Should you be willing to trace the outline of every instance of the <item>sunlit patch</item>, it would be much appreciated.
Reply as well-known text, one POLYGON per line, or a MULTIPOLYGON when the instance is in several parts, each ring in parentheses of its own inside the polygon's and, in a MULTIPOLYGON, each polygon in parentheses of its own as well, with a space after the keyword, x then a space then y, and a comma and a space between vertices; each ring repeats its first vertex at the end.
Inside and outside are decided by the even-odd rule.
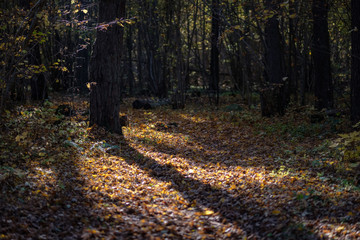
POLYGON ((192 121, 194 123, 205 123, 207 120, 204 118, 199 116, 186 114, 179 114, 180 117, 186 120, 192 121))
POLYGON ((46 198, 50 196, 52 191, 59 189, 62 186, 58 184, 57 175, 57 173, 52 170, 52 169, 39 167, 35 167, 32 173, 29 173, 27 177, 28 181, 27 185, 31 188, 34 195, 38 195, 46 198))
MULTIPOLYGON (((199 239, 236 239, 240 236, 249 236, 249 229, 267 227, 270 233, 285 234, 292 232, 304 234, 310 232, 321 238, 340 238, 345 235, 357 239, 358 226, 354 222, 358 219, 359 205, 356 201, 360 195, 354 189, 332 177, 316 170, 326 171, 325 167, 332 167, 332 159, 322 159, 306 150, 316 143, 309 141, 302 143, 285 142, 274 129, 264 127, 258 133, 250 116, 233 116, 216 112, 173 111, 166 109, 143 111, 127 110, 130 125, 123 128, 124 136, 109 133, 97 126, 88 127, 82 116, 64 119, 55 127, 51 125, 57 119, 51 119, 53 108, 49 110, 39 108, 30 112, 22 111, 14 119, 24 124, 20 130, 17 126, 19 122, 12 122, 13 131, 9 137, 22 154, 7 152, 3 159, 15 158, 28 164, 28 174, 23 182, 16 183, 15 189, 27 193, 26 199, 45 199, 44 204, 56 221, 64 214, 79 221, 83 229, 82 237, 104 238, 110 233, 127 231, 139 238, 158 236, 173 239, 180 230, 182 238, 199 239), (39 126, 38 132, 32 131, 39 126), (77 213, 76 206, 81 208, 77 213), (47 124, 41 125, 41 120, 47 124)), ((43 212, 33 209, 42 217, 43 212)), ((267 125, 271 120, 264 120, 267 125)))

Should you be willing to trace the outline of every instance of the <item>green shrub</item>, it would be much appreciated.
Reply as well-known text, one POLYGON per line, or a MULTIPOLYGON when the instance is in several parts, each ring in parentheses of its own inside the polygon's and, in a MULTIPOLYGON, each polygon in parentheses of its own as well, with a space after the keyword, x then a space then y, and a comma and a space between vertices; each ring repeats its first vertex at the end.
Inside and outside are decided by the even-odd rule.
POLYGON ((330 147, 336 150, 340 154, 341 160, 348 162, 356 162, 358 165, 360 161, 360 131, 354 131, 349 133, 343 134, 339 134, 339 138, 336 139, 330 147))

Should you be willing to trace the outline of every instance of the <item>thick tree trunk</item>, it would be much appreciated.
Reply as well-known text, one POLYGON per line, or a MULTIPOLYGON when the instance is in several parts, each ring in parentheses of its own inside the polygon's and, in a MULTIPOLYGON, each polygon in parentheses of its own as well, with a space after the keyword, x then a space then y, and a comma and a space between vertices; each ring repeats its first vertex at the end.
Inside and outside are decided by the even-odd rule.
POLYGON ((313 31, 312 54, 314 63, 315 83, 315 99, 316 97, 315 107, 319 110, 324 108, 329 109, 333 108, 333 87, 331 75, 330 52, 329 38, 328 25, 328 0, 313 0, 313 6, 312 10, 313 14, 313 31))
POLYGON ((125 0, 101 0, 99 4, 99 21, 100 25, 97 31, 97 38, 94 46, 93 53, 90 64, 90 71, 89 76, 91 84, 90 105, 90 125, 96 124, 105 128, 113 132, 121 134, 121 122, 119 117, 121 88, 121 78, 120 73, 123 37, 123 29, 117 24, 112 22, 125 16, 125 0))
POLYGON ((351 80, 351 119, 354 124, 360 121, 360 14, 359 16, 360 8, 360 0, 351 0, 352 23, 352 57, 351 80))
MULTIPOLYGON (((265 86, 262 90, 261 97, 261 107, 263 116, 269 116, 277 114, 284 115, 286 103, 284 83, 283 79, 284 77, 283 61, 282 56, 283 58, 281 43, 281 35, 279 31, 279 24, 278 17, 279 16, 275 15, 267 20, 265 27, 265 44, 266 42, 265 51, 265 86)), ((266 8, 271 11, 276 11, 279 6, 279 1, 266 0, 266 8)))

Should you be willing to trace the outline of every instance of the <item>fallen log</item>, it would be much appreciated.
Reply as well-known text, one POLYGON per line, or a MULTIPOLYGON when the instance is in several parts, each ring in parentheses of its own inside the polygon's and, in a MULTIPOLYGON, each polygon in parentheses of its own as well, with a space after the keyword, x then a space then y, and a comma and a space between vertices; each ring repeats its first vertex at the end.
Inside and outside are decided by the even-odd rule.
POLYGON ((153 108, 149 101, 143 100, 137 100, 139 99, 135 100, 132 104, 133 108, 136 109, 144 109, 146 110, 151 109, 153 108))
POLYGON ((157 101, 145 100, 136 99, 132 104, 133 108, 136 109, 146 109, 144 110, 155 109, 157 107, 163 106, 166 105, 170 105, 170 101, 166 99, 161 100, 157 101))

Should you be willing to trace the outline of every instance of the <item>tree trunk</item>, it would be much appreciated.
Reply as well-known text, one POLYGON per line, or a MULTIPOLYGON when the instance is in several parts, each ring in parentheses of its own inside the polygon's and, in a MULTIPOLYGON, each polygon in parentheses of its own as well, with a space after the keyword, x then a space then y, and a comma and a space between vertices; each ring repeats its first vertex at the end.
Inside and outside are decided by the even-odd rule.
POLYGON ((138 92, 141 93, 143 89, 143 58, 142 41, 142 37, 140 31, 141 27, 139 25, 142 23, 137 23, 138 27, 137 40, 136 45, 137 43, 137 74, 138 82, 137 89, 138 87, 138 92))
POLYGON ((360 31, 360 14, 359 16, 360 8, 360 0, 351 0, 352 23, 352 36, 351 34, 352 42, 352 56, 351 79, 351 119, 354 124, 360 121, 360 31))
POLYGON ((146 69, 147 71, 144 77, 148 82, 148 86, 152 93, 156 96, 160 98, 167 98, 167 88, 166 79, 164 79, 162 66, 164 64, 161 57, 162 56, 161 39, 161 28, 160 30, 161 19, 158 0, 154 0, 152 1, 139 1, 141 14, 143 18, 139 21, 142 21, 140 31, 142 31, 144 48, 145 48, 146 58, 146 69))
MULTIPOLYGON (((32 77, 31 82, 31 99, 34 100, 43 100, 47 98, 48 97, 47 88, 47 82, 45 76, 43 72, 40 72, 32 77)), ((42 58, 41 48, 41 44, 37 42, 37 44, 32 51, 32 59, 30 60, 33 64, 38 66, 41 67, 43 63, 42 58)))
MULTIPOLYGON (((84 46, 86 47, 81 47, 81 49, 77 51, 76 58, 76 63, 74 71, 75 71, 75 75, 76 83, 82 93, 85 93, 89 90, 86 88, 86 83, 89 81, 88 77, 89 53, 89 46, 84 46)), ((83 39, 79 39, 79 43, 83 45, 86 45, 86 43, 83 39)))
POLYGON ((220 12, 219 0, 212 0, 211 10, 212 16, 211 38, 211 50, 210 75, 211 73, 210 80, 210 91, 211 97, 215 97, 215 103, 218 104, 219 102, 219 51, 218 47, 219 33, 219 25, 220 17, 219 10, 220 12))
MULTIPOLYGON (((90 54, 89 47, 86 42, 83 36, 79 36, 79 33, 76 33, 75 40, 76 48, 78 48, 76 52, 75 67, 74 69, 75 79, 76 84, 81 92, 84 93, 88 92, 88 90, 85 83, 89 82, 88 76, 89 56, 90 54)), ((79 11, 79 21, 83 21, 86 19, 86 15, 83 11, 79 11)), ((78 2, 81 4, 86 4, 86 1, 82 0, 78 2)))
POLYGON ((313 6, 312 10, 313 14, 313 32, 312 53, 314 64, 315 86, 315 99, 316 97, 315 107, 319 110, 324 108, 329 109, 333 108, 333 87, 331 75, 330 56, 329 34, 328 29, 328 0, 313 0, 313 6))
MULTIPOLYGON (((263 116, 271 116, 276 114, 283 115, 285 111, 286 101, 285 95, 284 80, 283 82, 284 74, 283 63, 282 56, 283 58, 281 43, 281 35, 279 31, 279 26, 278 15, 276 14, 268 19, 265 26, 265 44, 266 42, 265 51, 265 86, 261 92, 261 107, 263 116)), ((270 11, 277 11, 279 7, 279 1, 266 0, 266 8, 270 11)))
POLYGON ((100 25, 97 30, 97 38, 94 46, 93 53, 90 64, 89 78, 91 83, 90 104, 90 125, 96 124, 116 133, 122 134, 121 123, 119 116, 121 89, 120 90, 121 82, 121 59, 122 53, 123 31, 122 27, 115 23, 110 23, 117 19, 121 19, 125 14, 125 0, 101 0, 99 4, 99 17, 98 21, 100 25))
MULTIPOLYGON (((178 24, 178 29, 176 29, 175 38, 177 51, 176 52, 176 68, 177 88, 173 97, 173 109, 183 109, 185 106, 185 84, 186 86, 185 78, 183 75, 183 65, 184 65, 182 56, 181 43, 181 34, 179 25, 178 24)), ((178 15, 178 21, 181 21, 179 20, 179 16, 178 15)))
POLYGON ((129 86, 129 93, 132 97, 133 96, 134 90, 135 81, 134 77, 133 68, 133 58, 132 54, 133 48, 133 27, 130 25, 128 28, 126 39, 127 55, 127 70, 126 68, 127 74, 127 79, 129 86))
POLYGON ((295 24, 293 19, 290 15, 296 14, 295 3, 291 1, 289 1, 289 13, 290 17, 288 18, 289 24, 289 44, 288 65, 288 70, 289 68, 288 74, 289 80, 288 78, 289 86, 289 96, 293 95, 294 96, 294 100, 297 104, 298 100, 298 90, 297 69, 297 58, 296 54, 295 37, 296 39, 295 32, 295 24))

